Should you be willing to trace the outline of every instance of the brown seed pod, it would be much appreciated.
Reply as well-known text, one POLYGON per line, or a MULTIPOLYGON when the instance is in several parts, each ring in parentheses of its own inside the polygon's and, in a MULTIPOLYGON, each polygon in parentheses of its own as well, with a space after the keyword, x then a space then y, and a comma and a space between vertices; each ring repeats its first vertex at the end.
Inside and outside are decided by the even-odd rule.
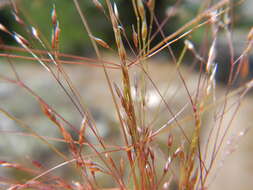
POLYGON ((94 39, 96 43, 97 43, 101 46, 105 48, 109 49, 110 47, 106 42, 99 38, 92 36, 90 37, 93 39, 94 39))

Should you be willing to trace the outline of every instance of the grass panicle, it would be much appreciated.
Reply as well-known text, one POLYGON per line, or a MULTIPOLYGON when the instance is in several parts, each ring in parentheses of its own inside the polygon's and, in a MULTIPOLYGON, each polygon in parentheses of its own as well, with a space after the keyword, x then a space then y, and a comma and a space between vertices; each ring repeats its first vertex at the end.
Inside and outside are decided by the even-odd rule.
MULTIPOLYGON (((243 2, 231 3, 227 0, 222 0, 215 3, 205 0, 201 4, 198 13, 190 20, 168 35, 164 30, 164 26, 179 13, 182 2, 178 1, 167 10, 163 21, 158 19, 156 13, 156 0, 131 0, 129 9, 135 16, 135 21, 130 26, 130 32, 124 28, 120 4, 117 2, 93 0, 92 5, 101 13, 105 15, 103 19, 111 25, 111 30, 114 36, 114 44, 97 36, 94 26, 89 24, 89 20, 78 0, 73 0, 72 3, 76 9, 76 14, 81 20, 84 30, 83 34, 88 36, 94 50, 96 57, 83 57, 61 52, 61 32, 65 30, 57 13, 57 5, 52 4, 51 16, 52 36, 44 38, 40 30, 19 16, 24 10, 20 10, 12 0, 13 18, 27 33, 20 33, 10 30, 0 23, 0 30, 11 36, 16 42, 17 46, 0 45, 5 52, 0 53, 0 57, 5 58, 9 64, 12 71, 12 76, 0 72, 0 82, 15 85, 27 92, 29 97, 33 97, 40 109, 40 113, 47 118, 49 126, 55 127, 59 136, 53 137, 43 135, 10 111, 0 106, 1 117, 6 117, 16 123, 23 131, 7 131, 1 130, 1 135, 14 135, 39 140, 47 147, 56 158, 57 162, 52 161, 54 165, 49 167, 41 160, 26 159, 26 164, 12 158, 8 161, 0 160, 0 167, 22 173, 22 179, 9 176, 0 179, 0 187, 10 190, 33 189, 44 189, 51 190, 60 189, 83 190, 104 189, 125 190, 132 189, 139 190, 168 189, 189 190, 208 189, 212 183, 220 169, 216 164, 225 165, 225 160, 235 149, 247 132, 243 130, 238 134, 227 140, 229 134, 244 97, 253 86, 252 79, 235 88, 231 88, 239 76, 246 80, 249 73, 248 56, 252 48, 253 34, 253 28, 249 31, 245 48, 239 57, 235 58, 230 24, 233 17, 231 10, 243 2), (115 123, 110 125, 116 132, 111 131, 110 138, 104 136, 95 117, 87 104, 86 98, 75 85, 67 71, 67 65, 79 65, 88 70, 93 69, 102 70, 112 105, 107 108, 107 112, 115 112, 115 123), (30 87, 22 77, 14 61, 21 61, 37 63, 48 73, 61 91, 61 95, 69 100, 79 118, 73 125, 54 105, 30 87), (228 42, 230 58, 230 70, 225 92, 221 95, 217 96, 218 86, 216 80, 217 70, 219 66, 215 61, 218 53, 217 46, 219 35, 224 32, 228 42), (150 62, 156 62, 151 58, 162 52, 170 57, 172 67, 166 79, 167 86, 164 90, 152 74, 156 72, 150 62), (206 30, 203 40, 202 49, 197 45, 191 35, 202 29, 206 30), (193 64, 186 71, 184 63, 188 52, 194 59, 193 64), (180 40, 184 40, 184 46, 175 53, 172 45, 177 44, 180 40), (189 74, 196 66, 200 70, 193 80, 189 74), (112 58, 109 62, 103 52, 117 58, 112 58), (210 113, 210 125, 205 120, 205 116, 210 113), (112 72, 118 73, 121 77, 114 79, 112 72), (150 102, 155 98, 155 109, 151 107, 150 102), (153 40, 158 36, 162 37, 159 42, 153 40), (65 172, 75 176, 66 178, 65 172), (156 94, 152 97, 151 89, 156 94), (223 158, 218 156, 224 152, 223 158), (59 148, 59 143, 65 148, 59 148), (113 136, 115 132, 117 137, 113 136)), ((101 95, 98 99, 94 98, 91 104, 96 105, 96 100, 105 98, 101 95)), ((94 88, 100 88, 98 84, 94 88)))

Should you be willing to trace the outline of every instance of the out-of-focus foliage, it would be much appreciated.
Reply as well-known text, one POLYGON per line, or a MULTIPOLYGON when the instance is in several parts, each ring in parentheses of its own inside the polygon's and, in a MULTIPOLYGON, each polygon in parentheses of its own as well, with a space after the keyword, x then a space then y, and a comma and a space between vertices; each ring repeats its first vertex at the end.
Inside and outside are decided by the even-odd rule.
MULTIPOLYGON (((27 27, 34 26, 38 28, 45 41, 50 42, 53 28, 51 17, 51 12, 54 5, 55 5, 61 31, 60 36, 60 51, 65 52, 83 55, 84 54, 89 54, 92 48, 86 32, 84 32, 84 27, 72 0, 19 0, 17 6, 20 10, 20 14, 27 24, 27 27)), ((152 32, 155 33, 158 28, 157 24, 161 25, 168 15, 171 14, 162 29, 166 36, 174 32, 194 17, 201 11, 201 7, 199 7, 197 1, 183 0, 185 1, 167 0, 156 0, 155 11, 157 23, 155 21, 154 23, 152 32), (172 15, 170 11, 175 11, 172 15)), ((84 0, 79 1, 82 11, 88 19, 92 31, 95 36, 106 41, 109 45, 114 44, 114 39, 110 21, 103 13, 96 8, 92 0, 84 0)), ((115 0, 118 10, 122 26, 128 37, 131 38, 132 30, 132 25, 136 25, 136 18, 132 6, 131 0, 115 0)), ((201 44, 202 39, 206 37, 206 27, 201 27, 189 36, 195 44, 201 44)), ((14 18, 8 15, 8 19, 13 23, 7 24, 16 31, 24 35, 25 35, 24 26, 19 27, 18 23, 14 22, 14 18)), ((162 36, 159 32, 151 44, 153 45, 162 40, 162 36)), ((178 43, 172 44, 175 51, 182 48, 178 48, 184 43, 178 43)), ((250 24, 249 19, 244 19, 245 22, 243 26, 250 24)), ((104 7, 104 0, 99 1, 104 7)), ((238 8, 235 10, 231 10, 231 14, 239 8, 238 8)), ((236 27, 237 25, 233 23, 233 27, 236 27)), ((106 13, 109 10, 105 9, 106 13)))
MULTIPOLYGON (((32 26, 36 26, 40 30, 44 37, 48 42, 50 41, 52 29, 51 12, 54 4, 55 5, 60 25, 61 32, 60 39, 60 47, 61 51, 81 54, 85 53, 87 54, 91 48, 88 36, 86 34, 81 20, 74 5, 73 1, 69 0, 38 0, 34 1, 28 0, 21 0, 18 5, 27 22, 32 26)), ((111 23, 104 15, 104 14, 95 7, 92 0, 79 1, 83 12, 87 18, 94 35, 106 41, 110 44, 114 44, 113 32, 111 28, 111 23)), ((117 5, 122 23, 122 26, 127 34, 131 37, 131 33, 132 25, 137 22, 133 11, 131 1, 117 0, 115 2, 117 5)), ((156 0, 156 14, 158 22, 161 23, 166 15, 166 9, 176 2, 170 1, 156 0)), ((166 30, 164 30, 166 34, 172 33, 179 25, 180 17, 176 16, 165 26, 166 30)), ((100 1, 103 6, 105 1, 100 1)), ((19 31, 17 24, 15 29, 19 31)), ((157 41, 162 39, 158 37, 157 41)), ((154 26, 154 30, 158 27, 154 26)))
MULTIPOLYGON (((60 49, 63 51, 79 52, 80 53, 85 50, 88 44, 88 37, 85 33, 81 20, 72 1, 68 0, 38 0, 34 1, 28 0, 22 0, 19 7, 27 20, 31 25, 35 25, 41 32, 41 33, 47 41, 50 41, 52 30, 51 12, 54 4, 55 5, 57 16, 59 21, 59 25, 61 30, 60 37, 60 49)), ((86 0, 88 1, 82 1, 81 6, 82 4, 83 11, 90 19, 90 23, 96 23, 96 30, 100 32, 103 25, 103 23, 98 23, 99 19, 102 15, 96 9, 93 5, 92 1, 86 0)))

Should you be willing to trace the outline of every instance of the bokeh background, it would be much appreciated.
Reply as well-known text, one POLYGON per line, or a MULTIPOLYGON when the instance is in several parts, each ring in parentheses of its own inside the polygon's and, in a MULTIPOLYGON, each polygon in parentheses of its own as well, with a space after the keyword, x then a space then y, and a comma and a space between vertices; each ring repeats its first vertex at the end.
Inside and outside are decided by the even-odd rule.
MULTIPOLYGON (((32 26, 38 28, 44 40, 50 42, 52 30, 51 13, 53 5, 55 5, 61 29, 60 40, 60 52, 94 58, 95 54, 73 3, 69 0, 18 0, 17 4, 21 17, 27 24, 23 25, 15 21, 12 10, 7 1, 1 1, 0 22, 10 29, 10 31, 15 31, 22 35, 26 36, 26 29, 32 26)), ((111 99, 102 69, 94 67, 73 65, 66 65, 65 69, 84 99, 85 103, 90 110, 96 121, 101 134, 106 139, 116 144, 118 134, 117 121, 112 107, 113 103, 111 99)), ((48 167, 54 166, 57 161, 57 156, 48 151, 48 147, 32 137, 26 136, 17 124, 0 114, 0 159, 14 161, 18 159, 25 164, 28 159, 43 160, 48 167)), ((224 148, 224 154, 232 148, 236 151, 229 155, 219 171, 218 176, 210 189, 236 189, 251 190, 253 185, 253 163, 251 159, 253 155, 252 131, 248 130, 247 135, 226 150, 224 148)), ((74 107, 48 73, 36 63, 19 60, 15 60, 15 67, 22 79, 33 90, 42 97, 69 121, 75 125, 80 126, 81 119, 74 107)), ((38 103, 23 90, 16 86, 0 81, 0 106, 7 110, 30 126, 41 135, 53 138, 59 136, 58 130, 51 125, 42 113, 38 103)), ((167 14, 171 14, 171 18, 167 22, 163 29, 166 36, 174 32, 185 23, 195 17, 200 9, 200 0, 173 1, 169 0, 156 0, 156 13, 158 22, 162 23, 167 14)), ((247 45, 247 35, 253 24, 253 1, 245 0, 240 6, 236 6, 232 11, 233 19, 231 25, 233 29, 233 42, 237 58, 247 45)), ((81 7, 90 24, 94 36, 102 39, 115 48, 114 38, 110 21, 96 8, 91 0, 80 1, 81 7)), ((168 78, 175 67, 170 63, 171 59, 166 52, 162 52, 150 61, 150 73, 152 77, 162 91, 168 88, 168 78)), ((229 54, 225 34, 221 31, 218 42, 217 61, 219 65, 217 76, 217 94, 224 94, 229 71, 229 54)), ((252 128, 253 98, 250 92, 242 103, 241 108, 230 135, 237 135, 240 131, 252 128)), ((123 27, 127 35, 131 37, 132 26, 135 21, 134 13, 130 10, 132 1, 126 0, 115 0, 119 11, 123 27)), ((197 67, 191 67, 194 61, 193 56, 189 53, 182 68, 184 74, 190 87, 194 88, 194 84, 198 78, 197 67)), ((179 79, 175 79, 173 82, 169 81, 171 91, 178 89, 176 96, 172 93, 168 96, 173 97, 173 106, 178 109, 183 105, 187 95, 183 89, 179 79)), ((203 54, 209 49, 204 42, 206 38, 206 28, 202 27, 188 37, 203 54)), ((6 59, 1 59, 0 68, 0 73, 9 76, 13 76, 10 66, 6 63, 6 59)), ((0 32, 0 44, 17 45, 13 39, 4 33, 0 32)), ((29 178, 15 172, 0 169, 0 176, 13 176, 17 179, 29 178)), ((115 51, 104 51, 105 60, 116 62, 115 51)), ((155 109, 158 104, 157 94, 151 90, 150 92, 153 98, 150 105, 150 110, 155 109)), ((183 46, 183 41, 179 41, 171 46, 177 56, 181 51, 183 46)), ((74 173, 70 178, 70 172, 65 167, 58 171, 66 176, 66 178, 75 179, 74 173)), ((120 81, 120 73, 111 70, 110 75, 114 81, 120 81)), ((251 80, 253 69, 249 63, 249 74, 245 80, 251 80)), ((152 45, 156 44, 163 38, 159 35, 153 40, 152 45)), ((158 125, 167 119, 166 115, 162 115, 158 125)), ((239 80, 234 87, 241 84, 239 80)), ((57 147, 64 149, 59 143, 57 147)), ((40 44, 34 44, 38 49, 40 44)), ((155 25, 153 30, 157 31, 155 25)), ((250 63, 252 59, 249 55, 250 63)))

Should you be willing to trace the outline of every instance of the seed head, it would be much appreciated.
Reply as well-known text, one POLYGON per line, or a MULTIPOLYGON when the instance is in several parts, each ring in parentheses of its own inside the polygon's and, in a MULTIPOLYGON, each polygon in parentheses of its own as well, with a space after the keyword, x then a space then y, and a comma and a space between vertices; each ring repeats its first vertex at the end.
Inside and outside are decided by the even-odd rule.
POLYGON ((57 16, 55 7, 55 3, 53 6, 53 8, 51 13, 51 17, 53 25, 56 25, 57 21, 57 16))
POLYGON ((192 51, 193 49, 194 51, 194 46, 192 42, 188 40, 185 40, 184 43, 187 48, 192 51))
POLYGON ((114 13, 117 19, 119 19, 119 14, 118 9, 116 3, 114 3, 114 13))
POLYGON ((252 41, 253 39, 253 26, 250 31, 251 32, 249 32, 247 37, 248 41, 252 41))

